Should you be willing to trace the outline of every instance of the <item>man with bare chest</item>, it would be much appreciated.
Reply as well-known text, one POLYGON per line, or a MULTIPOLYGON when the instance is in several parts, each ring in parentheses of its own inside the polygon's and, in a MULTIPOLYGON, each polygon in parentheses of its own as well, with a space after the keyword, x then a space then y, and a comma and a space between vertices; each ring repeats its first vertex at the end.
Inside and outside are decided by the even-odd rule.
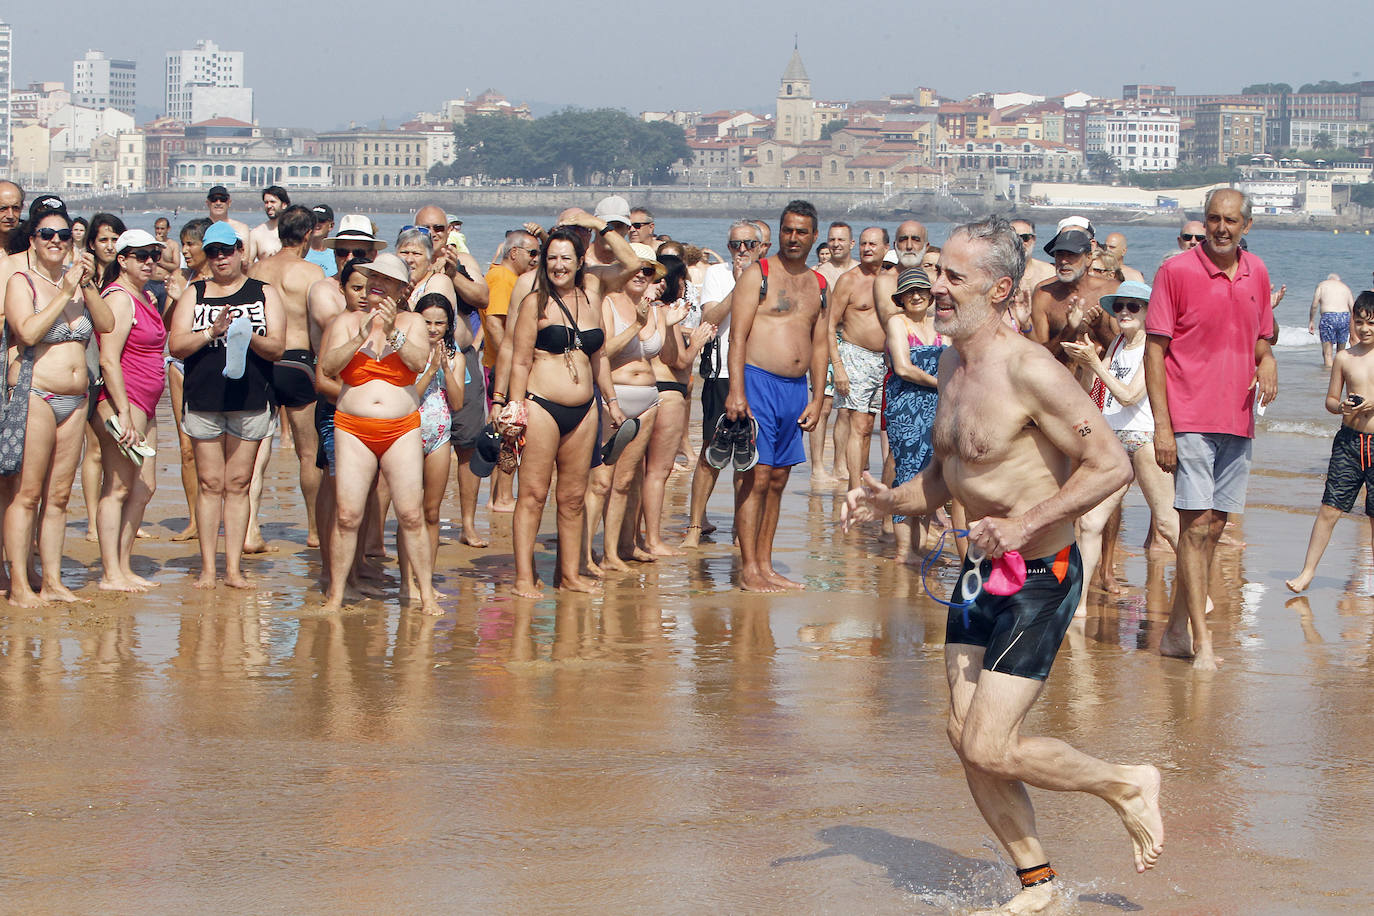
POLYGON ((875 280, 883 269, 888 247, 887 230, 870 226, 861 233, 859 267, 842 275, 835 285, 830 310, 828 339, 835 386, 835 406, 849 418, 846 463, 850 487, 858 486, 860 476, 867 466, 875 415, 881 410, 883 386, 886 369, 885 353, 886 335, 875 308, 874 290, 875 280))
POLYGON ((778 522, 781 496, 793 466, 806 460, 802 433, 815 425, 819 412, 828 353, 823 278, 805 265, 817 237, 818 217, 809 201, 789 202, 780 219, 779 254, 756 263, 741 274, 732 295, 729 360, 729 392, 725 412, 731 421, 751 418, 758 463, 741 474, 736 494, 735 529, 742 556, 740 584, 742 589, 773 592, 805 586, 781 575, 772 566, 772 545, 778 522), (808 396, 807 372, 814 382, 808 396))
POLYGON ((1116 765, 1092 757, 1059 740, 1023 734, 1024 719, 1042 690, 1082 589, 1082 569, 1074 539, 1074 519, 1132 479, 1128 457, 1085 392, 1049 353, 1006 325, 1003 314, 1016 294, 1026 258, 1016 233, 1002 217, 957 227, 942 250, 935 287, 935 329, 951 343, 939 365, 939 401, 933 429, 934 458, 920 474, 897 489, 888 489, 870 475, 846 497, 844 525, 892 514, 927 515, 952 497, 967 507, 971 553, 951 600, 944 654, 951 697, 948 732, 977 805, 1015 864, 1023 889, 1001 912, 1041 913, 1053 901, 1055 873, 1040 842, 1026 784, 1054 791, 1084 791, 1102 798, 1118 813, 1132 841, 1137 871, 1153 867, 1162 852, 1163 825, 1158 804, 1160 774, 1156 767, 1116 765), (964 588, 989 557, 1010 581, 992 595, 990 578, 964 588), (1024 576, 1016 574, 1016 561, 1024 562, 1024 576))
POLYGON ((1092 260, 1092 240, 1086 231, 1072 226, 1059 232, 1043 249, 1054 259, 1055 278, 1038 286, 1032 296, 1032 339, 1047 346, 1056 358, 1065 358, 1059 345, 1065 341, 1076 340, 1084 330, 1102 347, 1109 346, 1116 334, 1111 318, 1103 312, 1099 304, 1100 296, 1112 293, 1118 284, 1113 280, 1095 278, 1089 270, 1092 260))
MULTIPOLYGON (((249 272, 250 276, 275 287, 281 299, 285 316, 285 350, 273 368, 273 402, 282 409, 290 426, 300 472, 300 485, 307 512, 307 546, 314 547, 320 545, 316 518, 316 502, 322 473, 316 465, 317 437, 314 426, 315 392, 315 359, 311 344, 307 298, 312 285, 325 278, 322 268, 303 259, 315 224, 314 213, 301 205, 286 207, 277 217, 276 233, 282 248, 258 261, 249 272)), ((270 449, 270 437, 259 446, 264 450, 270 449)))

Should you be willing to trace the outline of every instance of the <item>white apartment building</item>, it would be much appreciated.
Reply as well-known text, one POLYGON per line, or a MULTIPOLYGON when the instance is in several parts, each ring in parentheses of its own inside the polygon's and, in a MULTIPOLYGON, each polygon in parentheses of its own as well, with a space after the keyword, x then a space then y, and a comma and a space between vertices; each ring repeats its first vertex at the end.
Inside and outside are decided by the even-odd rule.
POLYGON ((0 174, 7 175, 9 171, 12 143, 12 134, 10 97, 12 86, 11 63, 12 27, 0 19, 0 174))
MULTIPOLYGON (((213 115, 197 118, 194 108, 194 89, 199 88, 244 89, 244 53, 240 51, 222 51, 212 40, 198 40, 195 49, 168 52, 166 56, 165 81, 165 114, 188 124, 211 117, 231 115, 213 115)), ((241 116, 238 120, 252 120, 241 116)))
POLYGON ((101 50, 88 50, 82 60, 73 61, 72 99, 75 104, 83 107, 100 109, 113 108, 131 116, 135 116, 136 72, 136 62, 129 60, 108 59, 101 50))
POLYGON ((1111 155, 1120 170, 1142 172, 1172 170, 1178 168, 1180 117, 1168 109, 1114 108, 1091 113, 1087 116, 1085 133, 1087 153, 1104 152, 1111 155))

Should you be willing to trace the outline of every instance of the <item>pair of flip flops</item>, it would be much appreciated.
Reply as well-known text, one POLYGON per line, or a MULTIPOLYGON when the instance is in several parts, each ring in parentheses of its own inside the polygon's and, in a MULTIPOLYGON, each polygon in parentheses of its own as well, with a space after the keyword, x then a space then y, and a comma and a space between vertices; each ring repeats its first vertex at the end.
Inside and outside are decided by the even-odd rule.
POLYGON ((628 418, 603 445, 601 455, 602 465, 614 465, 625 449, 636 436, 640 428, 640 422, 638 418, 628 418))
POLYGON ((137 466, 141 467, 145 459, 154 457, 156 453, 155 448, 149 444, 141 441, 129 446, 123 445, 119 441, 124 435, 124 430, 118 418, 113 416, 106 420, 105 424, 108 430, 115 440, 118 447, 125 456, 137 466))

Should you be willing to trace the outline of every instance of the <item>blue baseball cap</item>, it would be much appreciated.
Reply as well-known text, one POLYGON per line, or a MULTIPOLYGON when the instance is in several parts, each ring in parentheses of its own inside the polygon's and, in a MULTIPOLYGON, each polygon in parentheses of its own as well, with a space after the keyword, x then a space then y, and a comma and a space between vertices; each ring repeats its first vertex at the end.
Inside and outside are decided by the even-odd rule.
POLYGON ((217 244, 232 246, 238 245, 242 241, 233 227, 227 221, 220 221, 212 224, 204 233, 202 240, 202 247, 217 244))
POLYGON ((1140 281, 1129 280, 1121 283, 1113 294, 1101 296, 1099 300, 1102 307, 1110 311, 1117 299, 1138 299, 1148 303, 1151 297, 1152 289, 1148 284, 1140 281))

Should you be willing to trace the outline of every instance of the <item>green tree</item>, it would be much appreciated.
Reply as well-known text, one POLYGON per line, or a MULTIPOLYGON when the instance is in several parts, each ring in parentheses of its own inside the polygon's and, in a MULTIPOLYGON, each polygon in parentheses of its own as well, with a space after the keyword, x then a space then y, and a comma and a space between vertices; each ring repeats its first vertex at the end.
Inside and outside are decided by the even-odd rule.
POLYGON ((1277 82, 1275 83, 1259 83, 1244 87, 1241 91, 1241 95, 1290 94, 1293 92, 1292 86, 1286 83, 1277 82))
POLYGON ((1097 152, 1089 155, 1087 164, 1090 174, 1100 183, 1109 183, 1113 177, 1119 174, 1119 168, 1114 158, 1106 152, 1097 152))
POLYGON ((1358 205, 1365 207, 1374 207, 1374 182, 1357 185, 1351 189, 1351 200, 1358 205))
POLYGON ((828 139, 836 132, 843 129, 848 126, 849 121, 845 119, 833 120, 824 125, 819 139, 828 139))
POLYGON ((1319 150, 1330 150, 1333 146, 1333 140, 1331 134, 1325 131, 1319 131, 1313 137, 1313 148, 1319 150))

